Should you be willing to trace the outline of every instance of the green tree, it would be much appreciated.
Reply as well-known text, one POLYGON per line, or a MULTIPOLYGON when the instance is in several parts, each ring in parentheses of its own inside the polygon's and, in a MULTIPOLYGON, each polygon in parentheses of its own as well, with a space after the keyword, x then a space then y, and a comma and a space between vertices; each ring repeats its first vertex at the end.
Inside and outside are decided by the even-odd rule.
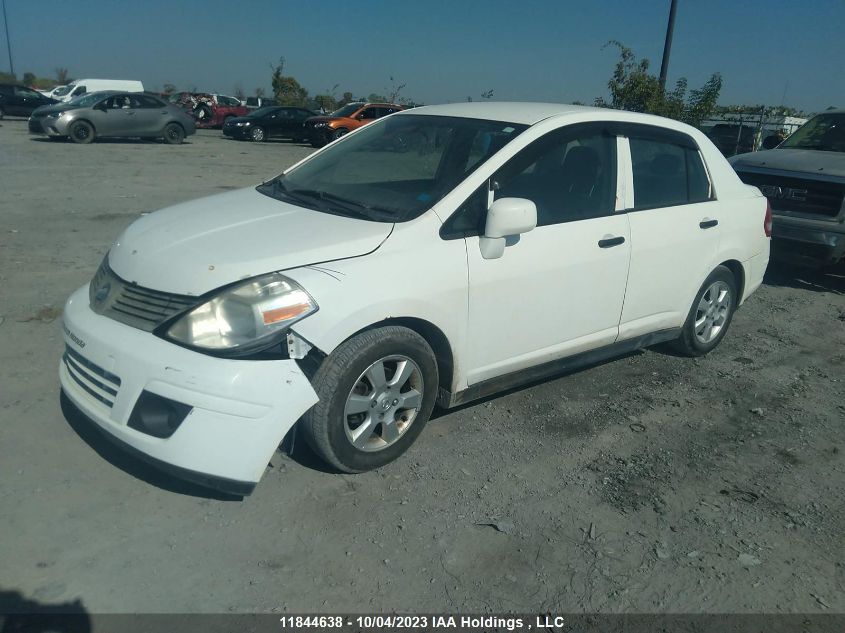
POLYGON ((661 88, 658 77, 649 72, 650 62, 645 58, 638 60, 632 50, 618 41, 612 40, 604 46, 616 46, 620 52, 620 58, 608 83, 611 99, 609 103, 602 97, 596 98, 595 105, 599 106, 654 114, 680 120, 695 126, 714 112, 722 84, 722 79, 720 73, 714 73, 702 87, 688 91, 688 84, 686 78, 679 78, 671 92, 661 88))
POLYGON ((33 86, 37 80, 37 76, 31 72, 25 72, 23 76, 22 83, 27 86, 33 86))
POLYGON ((355 100, 352 92, 345 91, 342 96, 339 102, 338 101, 338 106, 341 107, 346 104, 354 101, 355 100))
POLYGON ((171 83, 165 83, 163 86, 163 93, 167 95, 169 95, 175 93, 177 89, 175 85, 171 83))
POLYGON ((271 65, 272 71, 272 84, 274 95, 280 105, 307 107, 309 104, 309 97, 308 92, 294 77, 284 75, 285 58, 280 56, 279 63, 275 66, 271 65))
POLYGON ((0 83, 17 83, 17 78, 15 74, 11 73, 0 72, 0 83))
POLYGON ((66 85, 69 81, 68 73, 68 69, 63 67, 57 67, 55 70, 56 76, 56 80, 59 85, 66 85))

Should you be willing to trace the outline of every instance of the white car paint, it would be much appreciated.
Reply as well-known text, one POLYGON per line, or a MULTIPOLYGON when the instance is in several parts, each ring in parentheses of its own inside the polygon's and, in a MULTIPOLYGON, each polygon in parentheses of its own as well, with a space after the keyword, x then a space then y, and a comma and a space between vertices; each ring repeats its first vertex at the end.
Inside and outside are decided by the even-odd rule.
POLYGON ((114 90, 115 91, 138 92, 144 92, 144 87, 141 81, 133 80, 93 79, 78 79, 68 84, 69 89, 67 93, 62 96, 55 96, 59 101, 66 102, 81 95, 94 92, 114 90))
POLYGON ((364 255, 378 248, 391 232, 392 224, 369 222, 312 211, 270 198, 250 188, 225 193, 176 205, 143 217, 132 224, 119 236, 110 252, 110 265, 119 276, 138 285, 163 291, 196 296, 237 280, 273 271, 364 255))
MULTIPOLYGON (((197 296, 245 278, 278 270, 305 288, 320 309, 292 326, 290 331, 328 356, 349 337, 374 324, 399 319, 440 332, 450 348, 453 361, 446 390, 454 394, 507 373, 683 324, 697 289, 718 264, 733 260, 745 273, 742 301, 760 285, 768 259, 769 239, 762 233, 766 202, 757 190, 743 185, 729 165, 703 133, 681 123, 647 115, 555 104, 466 103, 418 108, 390 116, 457 116, 528 124, 528 128, 415 220, 393 224, 345 218, 300 208, 246 189, 179 205, 141 218, 124 232, 110 251, 109 264, 121 278, 154 290, 197 296), (696 141, 717 199, 706 202, 631 213, 636 201, 627 138, 617 137, 616 212, 610 216, 541 227, 509 240, 501 258, 484 259, 479 236, 445 240, 437 235, 445 220, 505 162, 536 139, 565 125, 594 122, 643 123, 684 133, 696 141), (597 240, 624 237, 622 245, 604 250, 596 247, 597 240), (701 231, 699 222, 718 219, 717 230, 701 231)), ((104 369, 120 374, 123 382, 114 410, 106 411, 61 370, 62 386, 67 395, 104 430, 154 459, 205 475, 255 484, 278 442, 317 398, 296 361, 251 361, 211 358, 94 313, 87 305, 87 287, 72 295, 65 312, 66 344, 104 369), (196 406, 174 437, 160 441, 125 427, 134 401, 143 388, 196 406)), ((355 137, 357 131, 315 153, 313 157, 355 137)))

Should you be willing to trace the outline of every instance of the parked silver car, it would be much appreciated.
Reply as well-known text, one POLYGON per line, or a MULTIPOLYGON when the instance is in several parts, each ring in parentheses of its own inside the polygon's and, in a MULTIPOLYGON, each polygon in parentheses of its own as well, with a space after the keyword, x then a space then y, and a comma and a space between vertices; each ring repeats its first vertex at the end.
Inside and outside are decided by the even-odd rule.
POLYGON ((121 137, 162 138, 167 144, 180 144, 187 135, 195 134, 195 121, 182 110, 165 102, 150 94, 131 92, 104 91, 83 95, 66 103, 41 107, 32 112, 29 122, 30 133, 45 134, 52 138, 67 137, 77 143, 87 144, 99 137, 121 137))

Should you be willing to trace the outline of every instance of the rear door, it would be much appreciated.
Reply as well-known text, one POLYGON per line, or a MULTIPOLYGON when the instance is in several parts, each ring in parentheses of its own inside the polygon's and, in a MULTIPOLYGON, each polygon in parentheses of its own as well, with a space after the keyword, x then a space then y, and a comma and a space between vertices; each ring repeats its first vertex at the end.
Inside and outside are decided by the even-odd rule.
POLYGON ((129 94, 129 127, 128 134, 134 136, 156 136, 161 134, 169 116, 169 111, 164 103, 150 96, 141 94, 129 94))
POLYGON ((683 133, 650 126, 630 125, 622 129, 626 137, 621 144, 629 147, 627 154, 632 174, 633 200, 628 201, 632 248, 629 276, 620 326, 620 340, 661 330, 680 327, 684 322, 696 292, 715 266, 719 250, 721 207, 716 200, 698 146, 692 138, 683 133))

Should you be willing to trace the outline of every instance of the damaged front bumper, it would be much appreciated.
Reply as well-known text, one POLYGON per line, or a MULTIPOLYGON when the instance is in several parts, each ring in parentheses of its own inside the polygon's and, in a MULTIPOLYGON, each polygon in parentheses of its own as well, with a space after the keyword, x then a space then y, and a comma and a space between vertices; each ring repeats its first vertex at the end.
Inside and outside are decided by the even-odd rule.
POLYGON ((89 306, 87 284, 68 298, 64 313, 64 333, 66 349, 59 368, 62 389, 71 402, 117 443, 182 478, 239 495, 249 494, 261 477, 276 448, 298 419, 319 399, 295 360, 237 360, 212 357, 177 346, 144 331, 139 330, 94 313, 89 306))

